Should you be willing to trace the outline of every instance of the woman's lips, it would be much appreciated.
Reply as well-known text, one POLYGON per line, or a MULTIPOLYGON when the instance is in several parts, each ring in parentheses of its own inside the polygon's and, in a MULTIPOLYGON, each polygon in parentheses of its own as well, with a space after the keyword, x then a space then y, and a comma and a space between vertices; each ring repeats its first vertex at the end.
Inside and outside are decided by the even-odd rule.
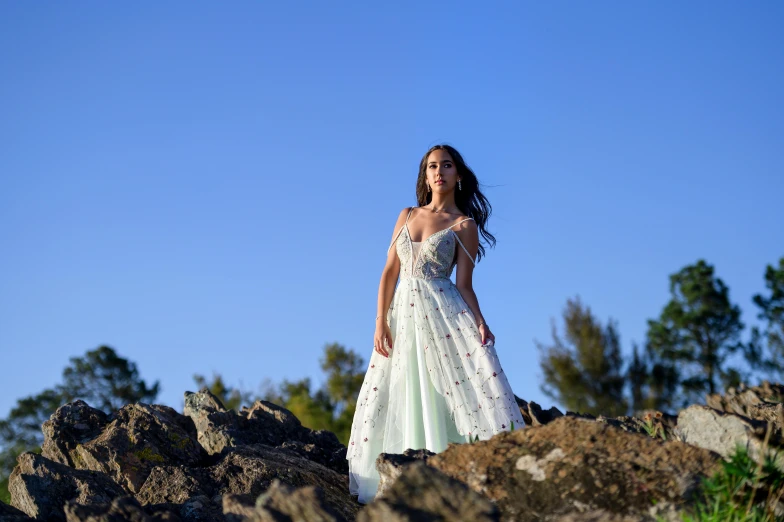
POLYGON ((437 182, 435 183, 440 185, 444 183, 444 181, 440 180, 436 181, 437 182))

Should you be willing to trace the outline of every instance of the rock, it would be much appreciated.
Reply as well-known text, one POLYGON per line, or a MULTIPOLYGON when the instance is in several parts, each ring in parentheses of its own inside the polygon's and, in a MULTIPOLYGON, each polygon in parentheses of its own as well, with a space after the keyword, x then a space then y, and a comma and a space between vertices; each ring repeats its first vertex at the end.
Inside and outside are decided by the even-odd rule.
POLYGON ((67 502, 64 509, 67 522, 120 522, 124 521, 137 522, 182 522, 176 511, 164 506, 148 506, 144 507, 134 498, 130 496, 117 497, 110 504, 90 505, 82 505, 71 501, 67 502))
POLYGON ((0 522, 25 522, 34 520, 18 509, 10 505, 0 501, 0 522))
POLYGON ((388 489, 384 495, 375 497, 357 516, 357 522, 410 522, 423 520, 432 521, 457 521, 488 522, 501 520, 499 510, 490 500, 471 490, 464 484, 419 461, 406 465, 399 477, 388 489))
POLYGON ((227 448, 215 465, 200 468, 181 466, 162 466, 154 468, 137 496, 142 504, 170 504, 179 505, 196 496, 201 496, 211 500, 213 508, 224 510, 222 496, 227 494, 246 495, 255 498, 269 488, 276 478, 289 487, 296 488, 307 486, 318 486, 323 492, 325 503, 342 517, 352 521, 359 507, 348 492, 348 477, 284 449, 255 444, 227 448))
POLYGON ((710 394, 706 397, 706 405, 719 411, 737 414, 753 420, 763 421, 770 424, 773 430, 772 435, 779 439, 784 438, 784 402, 784 386, 763 381, 762 386, 748 387, 741 385, 738 389, 729 388, 726 395, 710 394))
POLYGON ((78 468, 74 463, 70 454, 75 451, 78 445, 85 443, 99 436, 108 422, 108 417, 103 411, 90 407, 85 401, 78 400, 60 407, 55 412, 48 420, 43 423, 42 429, 44 436, 44 441, 42 447, 42 454, 47 458, 59 463, 78 468))
POLYGON ((324 500, 323 491, 317 487, 309 486, 293 489, 275 478, 266 492, 259 496, 255 503, 246 496, 238 495, 224 495, 224 514, 228 522, 285 522, 296 521, 319 522, 346 522, 345 518, 331 508, 324 500))
POLYGON ((348 463, 346 459, 346 449, 338 440, 334 433, 324 430, 316 431, 303 427, 297 418, 287 409, 266 401, 257 401, 249 408, 245 407, 239 413, 232 410, 226 410, 217 397, 210 393, 207 388, 203 388, 198 393, 186 392, 184 413, 192 419, 198 434, 198 441, 210 456, 219 454, 227 448, 252 444, 263 444, 268 446, 285 447, 294 453, 314 461, 340 473, 348 473, 348 463))
POLYGON ((78 504, 72 501, 67 502, 64 509, 67 522, 118 522, 122 521, 137 522, 152 522, 153 519, 144 511, 139 503, 132 497, 127 496, 114 499, 110 504, 86 506, 78 504))
POLYGON ((255 501, 251 495, 230 493, 222 496, 223 512, 226 522, 244 522, 252 520, 256 516, 255 501))
POLYGON ((110 503, 114 498, 125 495, 124 490, 103 473, 89 470, 77 470, 30 452, 24 452, 17 459, 17 464, 9 478, 9 491, 11 495, 11 504, 31 517, 44 520, 65 520, 64 506, 68 500, 83 505, 110 503))
POLYGON ((376 468, 379 473, 380 479, 377 491, 377 496, 383 495, 399 477, 406 466, 419 461, 426 462, 429 457, 436 454, 426 449, 415 450, 409 449, 402 454, 395 454, 381 453, 377 458, 375 464, 376 468))
POLYGON ((145 481, 151 469, 161 464, 182 465, 198 465, 204 456, 203 450, 195 438, 196 430, 190 419, 165 406, 140 403, 127 405, 104 419, 94 410, 81 401, 60 407, 45 425, 44 456, 76 468, 104 472, 130 493, 136 493, 145 481), (85 429, 80 430, 79 425, 86 425, 85 429), (83 422, 86 417, 91 422, 83 422), (77 417, 70 417, 75 412, 77 417))
POLYGON ((598 509, 617 514, 643 516, 654 502, 666 501, 682 507, 690 502, 701 478, 718 470, 720 457, 715 453, 675 441, 665 442, 623 431, 607 424, 568 416, 564 416, 542 426, 498 434, 490 439, 472 444, 452 445, 443 452, 429 459, 428 464, 465 483, 472 489, 497 503, 504 519, 527 521, 598 509))
POLYGON ((559 417, 563 416, 563 413, 555 407, 552 407, 548 410, 544 410, 536 403, 532 401, 528 402, 516 396, 515 399, 525 422, 526 426, 538 426, 546 424, 559 417))
MULTIPOLYGON (((681 440, 692 445, 714 451, 727 458, 735 451, 736 446, 741 445, 749 450, 749 456, 759 461, 762 454, 768 423, 731 413, 725 413, 706 406, 698 405, 693 405, 679 412, 678 421, 678 429, 681 440)), ((780 437, 772 432, 768 441, 768 447, 780 448, 782 444, 780 437)), ((784 455, 780 455, 776 461, 780 468, 784 469, 784 455)))

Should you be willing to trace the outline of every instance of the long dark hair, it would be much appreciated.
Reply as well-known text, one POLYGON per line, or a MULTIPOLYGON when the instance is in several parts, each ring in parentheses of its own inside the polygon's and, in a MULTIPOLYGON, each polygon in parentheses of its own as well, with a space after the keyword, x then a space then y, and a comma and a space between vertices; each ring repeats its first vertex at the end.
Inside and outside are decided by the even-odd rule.
MULTIPOLYGON (((455 190, 455 202, 457 206, 465 215, 474 219, 481 234, 490 246, 495 247, 496 239, 486 228, 487 221, 492 212, 492 208, 489 202, 479 189, 479 184, 476 176, 465 162, 461 155, 454 147, 444 144, 440 144, 432 147, 427 151, 420 162, 419 173, 416 184, 417 201, 419 206, 424 206, 430 203, 432 199, 432 193, 428 190, 426 178, 427 159, 434 150, 444 150, 448 152, 452 159, 461 180, 461 190, 455 190)), ((480 237, 477 262, 485 255, 485 250, 480 237)))

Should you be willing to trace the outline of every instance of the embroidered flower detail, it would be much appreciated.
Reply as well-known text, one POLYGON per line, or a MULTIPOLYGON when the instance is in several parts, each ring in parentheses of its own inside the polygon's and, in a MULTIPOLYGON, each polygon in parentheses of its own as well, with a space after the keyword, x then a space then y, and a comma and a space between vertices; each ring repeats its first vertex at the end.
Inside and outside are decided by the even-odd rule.
POLYGON ((457 381, 455 381, 455 384, 457 385, 461 384, 457 381))
POLYGON ((410 306, 413 307, 414 305, 414 303, 410 303, 410 306))
POLYGON ((492 373, 493 377, 496 377, 497 375, 497 373, 495 372, 492 373))
POLYGON ((434 309, 437 311, 440 309, 437 307, 434 309))
POLYGON ((372 363, 371 368, 374 368, 376 366, 373 364, 372 363))
POLYGON ((425 318, 428 319, 428 317, 426 314, 425 318))
POLYGON ((375 387, 374 386, 373 391, 377 391, 377 389, 379 388, 375 387))
POLYGON ((472 355, 470 353, 466 353, 466 357, 470 357, 472 355))
POLYGON ((363 440, 365 441, 363 442, 367 442, 368 440, 368 439, 366 436, 363 440))
POLYGON ((505 429, 506 427, 506 425, 504 424, 502 424, 502 429, 505 429))
POLYGON ((439 292, 442 292, 443 294, 443 288, 439 288, 439 292))
POLYGON ((354 445, 356 443, 353 441, 352 440, 351 445, 354 445))
POLYGON ((451 338, 451 334, 446 334, 446 337, 447 339, 451 338))
POLYGON ((461 314, 466 314, 467 312, 467 310, 463 309, 461 312, 461 314))

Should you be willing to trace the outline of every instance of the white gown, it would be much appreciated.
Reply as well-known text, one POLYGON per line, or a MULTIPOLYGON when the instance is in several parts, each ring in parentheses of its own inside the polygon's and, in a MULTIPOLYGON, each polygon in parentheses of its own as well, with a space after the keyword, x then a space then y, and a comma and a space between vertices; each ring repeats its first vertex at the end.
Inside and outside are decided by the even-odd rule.
POLYGON ((389 359, 373 351, 358 398, 348 448, 350 491, 362 503, 367 503, 375 496, 379 480, 374 461, 380 453, 402 453, 407 449, 427 449, 437 453, 443 451, 450 442, 467 442, 469 437, 484 440, 501 431, 524 427, 524 422, 493 345, 483 345, 473 314, 450 278, 455 265, 457 244, 469 254, 452 228, 461 222, 433 234, 419 243, 412 243, 407 225, 411 212, 390 246, 395 246, 400 260, 400 279, 387 315, 393 346, 389 359))

